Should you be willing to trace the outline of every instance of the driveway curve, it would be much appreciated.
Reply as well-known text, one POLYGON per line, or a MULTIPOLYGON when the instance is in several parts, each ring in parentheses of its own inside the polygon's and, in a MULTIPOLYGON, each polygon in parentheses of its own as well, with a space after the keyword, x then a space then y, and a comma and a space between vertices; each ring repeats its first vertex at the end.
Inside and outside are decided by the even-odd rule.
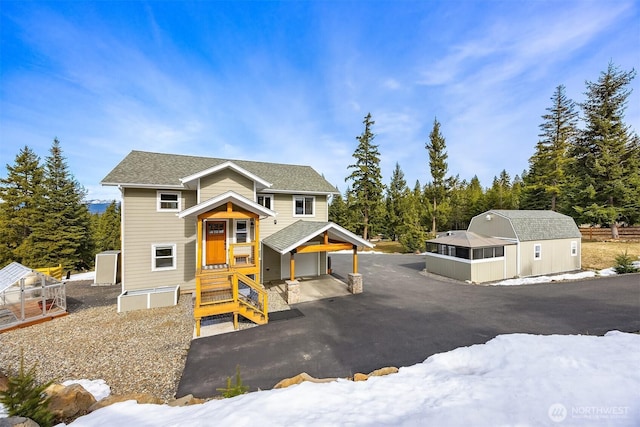
MULTIPOLYGON (((516 286, 481 286, 464 284, 423 273, 424 257, 417 255, 368 254, 359 256, 359 269, 364 279, 364 293, 294 305, 303 316, 237 332, 198 339, 192 342, 177 393, 178 397, 191 393, 198 397, 209 397, 219 394, 215 389, 225 387, 227 377, 232 377, 239 365, 243 382, 252 390, 272 388, 279 380, 305 372, 316 377, 347 377, 359 372, 367 373, 384 366, 406 366, 421 362, 433 354, 488 341, 499 334, 516 333, 545 334, 580 334, 601 335, 610 330, 633 332, 640 330, 640 274, 634 274, 576 281, 516 286)), ((332 254, 333 273, 344 280, 351 269, 351 256, 332 254)))

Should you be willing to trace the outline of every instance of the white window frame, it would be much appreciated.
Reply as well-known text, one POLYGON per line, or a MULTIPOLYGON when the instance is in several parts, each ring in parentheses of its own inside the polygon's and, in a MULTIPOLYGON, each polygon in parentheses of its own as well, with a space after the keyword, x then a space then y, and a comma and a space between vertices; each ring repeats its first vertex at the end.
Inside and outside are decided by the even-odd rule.
POLYGON ((533 248, 534 260, 541 260, 542 245, 538 243, 536 244, 534 244, 533 248))
POLYGON ((293 195, 293 217, 315 217, 316 207, 316 200, 315 196, 305 195, 293 195), (303 212, 305 209, 306 204, 305 202, 307 198, 312 199, 312 213, 308 214, 309 213, 297 214, 296 211, 296 201, 302 198, 303 204, 303 212))
POLYGON ((571 256, 575 257, 576 256, 578 255, 578 246, 577 241, 571 241, 571 256))
POLYGON ((256 201, 256 202, 262 206, 266 207, 269 209, 274 210, 274 195, 272 194, 257 194, 256 201), (266 200, 267 199, 271 200, 270 201, 270 206, 268 207, 264 204, 264 200, 266 200), (262 197, 263 199, 263 203, 260 203, 259 198, 262 197))
POLYGON ((160 271, 177 270, 177 245, 174 243, 161 243, 157 244, 151 244, 151 271, 160 271), (165 249, 170 248, 172 252, 170 257, 172 260, 172 266, 168 267, 156 267, 156 261, 158 258, 155 252, 159 249, 165 249))
POLYGON ((179 212, 182 210, 181 201, 181 191, 169 191, 157 190, 157 212, 179 212), (177 208, 162 208, 162 195, 173 195, 177 196, 177 208))
POLYGON ((246 224, 246 228, 244 232, 246 235, 246 241, 241 243, 251 243, 250 224, 250 220, 246 219, 242 219, 240 220, 235 220, 234 223, 234 241, 235 243, 239 243, 237 237, 239 231, 238 230, 238 224, 243 222, 246 224))

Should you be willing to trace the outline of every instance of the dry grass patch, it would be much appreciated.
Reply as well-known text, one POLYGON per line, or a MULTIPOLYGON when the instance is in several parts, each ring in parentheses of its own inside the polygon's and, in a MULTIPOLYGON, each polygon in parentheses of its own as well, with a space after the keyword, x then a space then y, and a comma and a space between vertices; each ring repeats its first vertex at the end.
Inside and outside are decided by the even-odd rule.
POLYGON ((582 241, 582 269, 596 269, 598 270, 613 267, 616 263, 615 258, 626 251, 635 260, 640 260, 640 242, 620 242, 610 241, 602 242, 582 241))

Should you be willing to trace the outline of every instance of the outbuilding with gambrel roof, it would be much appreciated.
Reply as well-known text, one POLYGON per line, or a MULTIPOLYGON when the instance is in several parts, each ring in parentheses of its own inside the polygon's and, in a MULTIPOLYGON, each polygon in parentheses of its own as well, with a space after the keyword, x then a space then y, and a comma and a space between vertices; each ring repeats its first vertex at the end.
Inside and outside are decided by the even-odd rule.
POLYGON ((437 274, 478 283, 505 279, 515 277, 527 277, 581 270, 581 234, 575 222, 571 217, 552 211, 524 210, 491 210, 472 218, 467 231, 454 231, 427 242, 427 270, 437 274))

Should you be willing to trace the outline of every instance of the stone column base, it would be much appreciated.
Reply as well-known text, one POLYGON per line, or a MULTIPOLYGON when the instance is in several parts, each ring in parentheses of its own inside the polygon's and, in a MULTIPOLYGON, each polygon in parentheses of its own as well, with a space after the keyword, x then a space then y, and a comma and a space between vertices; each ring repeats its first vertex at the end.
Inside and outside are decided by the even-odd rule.
POLYGON ((363 293, 363 279, 361 273, 348 273, 348 281, 347 285, 348 287, 348 291, 353 294, 363 293))
POLYGON ((294 304, 299 303, 300 299, 300 282, 297 280, 285 280, 286 288, 287 304, 294 304))

